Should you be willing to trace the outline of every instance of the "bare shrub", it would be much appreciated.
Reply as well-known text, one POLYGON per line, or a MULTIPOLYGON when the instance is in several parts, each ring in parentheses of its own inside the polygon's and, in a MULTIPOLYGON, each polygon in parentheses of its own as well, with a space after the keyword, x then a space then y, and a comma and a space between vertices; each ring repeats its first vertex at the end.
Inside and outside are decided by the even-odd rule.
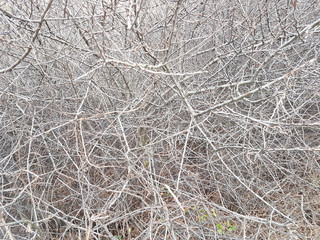
POLYGON ((108 1, 1 1, 0 6, 0 192, 0 239, 255 239, 318 239, 320 235, 319 188, 320 175, 319 148, 319 106, 320 102, 319 47, 320 6, 318 1, 206 1, 156 1, 150 0, 108 1))

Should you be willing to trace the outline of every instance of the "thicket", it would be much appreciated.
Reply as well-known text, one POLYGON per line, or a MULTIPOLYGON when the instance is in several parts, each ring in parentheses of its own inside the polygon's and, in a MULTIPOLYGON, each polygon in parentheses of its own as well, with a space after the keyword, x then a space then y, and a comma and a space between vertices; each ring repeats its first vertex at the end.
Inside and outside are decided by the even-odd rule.
POLYGON ((270 0, 266 1, 246 0, 127 0, 30 0, 0 0, 0 239, 123 239, 320 239, 320 112, 320 3, 316 0, 270 0))

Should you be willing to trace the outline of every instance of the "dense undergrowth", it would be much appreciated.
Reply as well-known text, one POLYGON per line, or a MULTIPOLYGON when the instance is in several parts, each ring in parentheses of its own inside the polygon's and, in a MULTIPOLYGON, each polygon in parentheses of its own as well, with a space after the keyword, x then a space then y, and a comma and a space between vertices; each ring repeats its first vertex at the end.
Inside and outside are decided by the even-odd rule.
POLYGON ((139 0, 123 1, 0 1, 0 199, 0 239, 67 239, 124 239, 320 239, 320 156, 319 109, 320 105, 319 38, 320 14, 318 1, 150 1, 139 0))

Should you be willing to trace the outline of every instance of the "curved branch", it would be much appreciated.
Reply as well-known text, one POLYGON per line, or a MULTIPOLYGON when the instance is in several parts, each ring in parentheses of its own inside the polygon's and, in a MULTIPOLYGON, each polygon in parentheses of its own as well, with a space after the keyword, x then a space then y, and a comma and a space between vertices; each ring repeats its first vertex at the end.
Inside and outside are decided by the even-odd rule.
POLYGON ((25 52, 17 61, 7 68, 0 70, 0 73, 5 73, 11 71, 17 66, 28 56, 32 49, 32 45, 35 41, 39 33, 41 28, 44 21, 44 19, 51 6, 53 2, 53 0, 50 0, 40 19, 39 24, 32 38, 29 46, 25 52))

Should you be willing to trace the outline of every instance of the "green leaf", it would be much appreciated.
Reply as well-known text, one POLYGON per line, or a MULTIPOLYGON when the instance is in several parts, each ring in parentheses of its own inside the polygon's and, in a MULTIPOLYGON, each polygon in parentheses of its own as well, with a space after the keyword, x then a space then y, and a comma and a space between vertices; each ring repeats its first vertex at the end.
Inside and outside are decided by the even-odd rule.
POLYGON ((220 234, 224 234, 224 231, 220 229, 219 229, 216 231, 220 234))
POLYGON ((230 226, 232 227, 229 227, 228 231, 231 232, 236 230, 238 229, 234 226, 230 226))
POLYGON ((221 230, 224 230, 224 226, 221 224, 219 223, 215 226, 221 230))
POLYGON ((217 216, 215 212, 214 208, 212 208, 211 211, 214 217, 216 217, 217 216))

